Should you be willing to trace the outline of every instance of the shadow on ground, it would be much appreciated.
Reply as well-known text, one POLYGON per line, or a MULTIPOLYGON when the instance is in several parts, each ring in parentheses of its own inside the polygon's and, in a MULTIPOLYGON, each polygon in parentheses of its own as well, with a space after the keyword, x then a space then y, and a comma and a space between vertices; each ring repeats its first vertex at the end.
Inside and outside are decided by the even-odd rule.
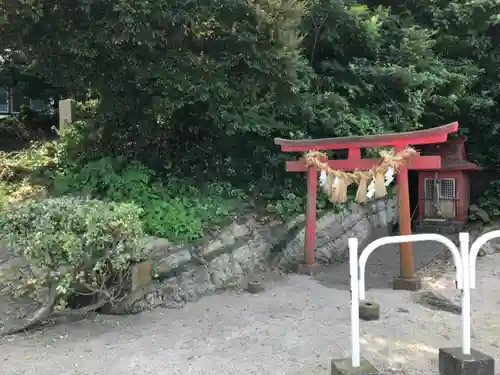
MULTIPOLYGON (((369 256, 366 268, 366 288, 369 289, 375 288, 380 289, 388 288, 392 289, 392 282, 395 277, 399 276, 400 269, 399 254, 399 245, 395 244, 383 246, 377 249, 369 256)), ((316 280, 321 284, 328 287, 340 290, 345 290, 349 289, 349 262, 330 266, 323 272, 316 276, 316 280)), ((428 242, 419 242, 413 244, 413 250, 415 269, 416 271, 426 266, 445 249, 439 242, 428 242)))

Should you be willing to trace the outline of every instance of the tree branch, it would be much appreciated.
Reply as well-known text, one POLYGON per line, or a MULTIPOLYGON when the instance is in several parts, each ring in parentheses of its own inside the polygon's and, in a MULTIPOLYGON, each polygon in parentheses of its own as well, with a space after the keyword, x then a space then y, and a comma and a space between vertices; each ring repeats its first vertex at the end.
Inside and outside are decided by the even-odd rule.
POLYGON ((107 299, 103 298, 104 299, 101 299, 97 302, 93 304, 77 309, 70 309, 58 310, 54 311, 54 315, 59 316, 76 316, 85 315, 96 310, 103 307, 106 303, 108 303, 107 299))
POLYGON ((49 292, 47 302, 34 313, 31 318, 26 320, 22 320, 16 325, 9 327, 5 327, 0 330, 0 337, 15 334, 26 330, 40 323, 49 317, 54 309, 58 299, 59 295, 57 291, 57 284, 52 282, 49 286, 49 292))

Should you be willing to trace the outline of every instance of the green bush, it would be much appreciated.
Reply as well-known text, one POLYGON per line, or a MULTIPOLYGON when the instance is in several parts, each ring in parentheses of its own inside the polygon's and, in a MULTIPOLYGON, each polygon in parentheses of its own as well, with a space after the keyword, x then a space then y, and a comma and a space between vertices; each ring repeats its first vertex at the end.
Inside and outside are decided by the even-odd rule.
POLYGON ((14 204, 7 205, 0 219, 0 237, 15 254, 22 256, 30 263, 30 275, 18 289, 19 292, 29 292, 39 297, 38 292, 46 287, 53 288, 55 284, 62 303, 68 297, 82 290, 98 299, 112 302, 122 296, 124 285, 130 282, 129 273, 129 262, 144 259, 140 242, 143 235, 140 219, 141 209, 131 204, 122 204, 70 197, 30 200, 14 204))
POLYGON ((489 189, 485 192, 484 196, 479 199, 480 207, 484 210, 490 215, 494 217, 500 217, 500 180, 491 182, 489 189))
POLYGON ((92 144, 99 136, 98 132, 93 131, 93 125, 84 121, 78 121, 61 134, 61 140, 46 142, 35 142, 21 151, 9 154, 0 152, 0 207, 13 201, 20 201, 34 197, 55 196, 59 197, 67 195, 93 198, 109 202, 133 203, 143 209, 140 217, 146 234, 162 237, 182 242, 200 238, 210 224, 218 224, 232 213, 245 207, 248 197, 239 189, 228 183, 220 182, 199 184, 192 180, 168 177, 177 173, 173 172, 162 176, 138 162, 128 160, 122 157, 101 157, 91 154, 92 144))
POLYGON ((230 185, 218 184, 212 185, 205 193, 186 182, 171 178, 162 180, 151 170, 136 162, 129 162, 119 158, 102 158, 88 163, 83 166, 63 170, 56 173, 54 178, 53 193, 57 195, 76 194, 100 199, 112 202, 131 202, 142 208, 141 218, 144 230, 148 234, 178 241, 192 240, 201 237, 209 224, 224 218, 241 205, 245 196, 238 189, 232 189, 230 185))

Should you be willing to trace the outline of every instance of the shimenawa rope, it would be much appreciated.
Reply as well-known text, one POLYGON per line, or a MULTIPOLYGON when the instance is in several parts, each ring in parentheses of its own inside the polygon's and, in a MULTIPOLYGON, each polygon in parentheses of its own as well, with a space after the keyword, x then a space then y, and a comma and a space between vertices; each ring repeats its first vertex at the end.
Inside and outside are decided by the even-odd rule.
POLYGON ((400 166, 417 152, 413 149, 409 147, 397 153, 393 150, 383 150, 379 153, 383 160, 371 169, 366 171, 357 170, 352 172, 346 172, 339 170, 332 169, 327 162, 327 154, 315 150, 306 153, 303 158, 307 166, 314 166, 322 173, 321 182, 321 186, 332 202, 343 203, 347 200, 347 190, 348 186, 354 183, 358 186, 356 197, 356 202, 365 202, 374 195, 378 198, 388 195, 386 187, 390 182, 400 166), (370 184, 367 183, 371 180, 370 184))

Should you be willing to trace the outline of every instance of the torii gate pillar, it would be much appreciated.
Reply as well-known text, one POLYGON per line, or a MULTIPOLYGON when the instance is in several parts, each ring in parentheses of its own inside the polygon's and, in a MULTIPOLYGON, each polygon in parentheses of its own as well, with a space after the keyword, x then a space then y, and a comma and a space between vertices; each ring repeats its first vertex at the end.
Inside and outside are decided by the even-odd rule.
MULTIPOLYGON (((397 190, 397 198, 399 214, 399 233, 402 235, 408 235, 412 234, 411 225, 411 213, 409 192, 408 171, 408 167, 405 165, 401 165, 396 176, 397 190)), ((400 253, 400 277, 394 279, 393 286, 394 289, 403 290, 417 290, 421 289, 421 282, 420 278, 415 277, 414 259, 412 249, 412 245, 411 241, 406 243, 400 243, 399 247, 400 253)), ((401 148, 396 148, 396 151, 401 151, 401 148)))
MULTIPOLYGON (((381 134, 370 136, 331 138, 312 140, 292 140, 276 138, 275 144, 280 145, 283 152, 305 152, 313 150, 335 150, 348 149, 348 158, 341 160, 330 160, 326 161, 332 168, 345 171, 362 170, 368 170, 381 161, 381 159, 363 159, 360 152, 361 148, 394 147, 398 152, 411 145, 419 145, 445 142, 449 134, 458 131, 458 122, 434 128, 404 133, 397 133, 381 134)), ((306 273, 311 273, 318 269, 315 262, 316 216, 316 197, 318 173, 314 166, 306 166, 303 160, 286 162, 286 170, 292 172, 307 172, 307 197, 306 220, 304 251, 304 260, 300 269, 306 273)), ((408 170, 440 169, 441 163, 441 156, 423 156, 417 155, 408 160, 406 164, 401 166, 397 174, 397 183, 400 235, 411 235, 411 222, 408 177, 408 170)), ((393 285, 394 289, 416 290, 420 289, 420 279, 415 276, 414 263, 411 243, 400 244, 400 277, 395 279, 393 285)))

